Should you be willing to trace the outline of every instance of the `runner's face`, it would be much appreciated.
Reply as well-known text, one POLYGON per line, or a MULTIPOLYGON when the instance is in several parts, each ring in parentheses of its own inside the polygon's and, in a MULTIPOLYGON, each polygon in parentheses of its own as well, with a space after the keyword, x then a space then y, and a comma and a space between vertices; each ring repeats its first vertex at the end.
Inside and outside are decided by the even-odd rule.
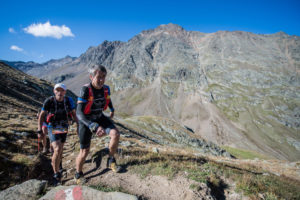
POLYGON ((57 101, 63 101, 64 97, 66 93, 66 91, 64 89, 60 88, 56 88, 54 91, 55 96, 57 101))
POLYGON ((98 70, 96 71, 94 76, 90 76, 91 81, 93 86, 97 89, 101 89, 103 86, 105 81, 106 73, 98 70))

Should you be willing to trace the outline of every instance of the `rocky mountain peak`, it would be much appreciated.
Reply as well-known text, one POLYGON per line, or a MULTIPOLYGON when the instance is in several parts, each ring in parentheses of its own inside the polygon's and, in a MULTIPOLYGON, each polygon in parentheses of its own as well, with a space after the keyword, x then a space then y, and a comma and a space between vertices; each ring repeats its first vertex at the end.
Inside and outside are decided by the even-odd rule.
POLYGON ((87 53, 88 52, 91 52, 97 50, 95 49, 101 50, 99 49, 104 49, 114 47, 119 45, 123 43, 120 41, 112 41, 104 40, 101 44, 95 47, 93 46, 89 47, 87 51, 83 54, 81 56, 87 53))
POLYGON ((187 32, 184 28, 180 26, 175 24, 170 23, 168 24, 164 24, 157 27, 158 28, 143 31, 138 35, 132 39, 136 39, 137 36, 139 38, 140 36, 144 37, 148 37, 162 35, 170 35, 174 37, 180 38, 184 37, 187 33, 187 32))
POLYGON ((275 35, 282 36, 284 37, 289 36, 288 34, 282 31, 278 31, 280 32, 275 33, 275 35))
POLYGON ((159 26, 154 30, 158 31, 162 31, 160 30, 167 31, 171 31, 169 32, 174 31, 184 31, 184 28, 183 27, 176 24, 170 23, 168 24, 163 24, 159 26))
POLYGON ((122 43, 121 41, 111 41, 105 40, 97 47, 105 47, 114 46, 118 45, 122 43))
POLYGON ((265 153, 273 155, 278 158, 286 158, 292 160, 299 159, 300 143, 300 136, 296 133, 299 129, 299 94, 294 92, 300 84, 296 75, 299 71, 300 49, 300 36, 290 36, 282 32, 274 34, 258 34, 242 31, 220 31, 208 34, 195 31, 186 31, 180 26, 173 24, 165 24, 153 29, 142 32, 127 42, 113 41, 104 41, 99 46, 91 47, 75 61, 67 64, 52 74, 52 78, 64 76, 64 81, 74 92, 78 93, 81 86, 88 81, 87 76, 83 76, 89 66, 97 63, 102 64, 111 72, 107 80, 114 94, 114 104, 119 111, 131 115, 154 115, 170 118, 190 127, 206 139, 222 145, 233 145, 254 150, 259 149, 265 153))

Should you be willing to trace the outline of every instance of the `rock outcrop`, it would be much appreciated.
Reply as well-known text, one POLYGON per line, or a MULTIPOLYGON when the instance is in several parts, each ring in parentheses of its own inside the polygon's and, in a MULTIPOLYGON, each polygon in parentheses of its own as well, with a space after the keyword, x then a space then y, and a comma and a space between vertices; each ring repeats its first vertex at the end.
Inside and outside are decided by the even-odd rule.
POLYGON ((0 192, 0 199, 11 200, 17 200, 15 199, 22 200, 36 200, 38 196, 39 195, 40 195, 46 190, 47 186, 47 182, 34 179, 30 180, 29 180, 21 184, 16 185, 0 192))
POLYGON ((74 199, 95 200, 93 199, 102 200, 109 200, 113 199, 124 200, 137 200, 138 198, 132 195, 127 194, 119 192, 107 192, 109 193, 99 191, 95 189, 85 186, 60 186, 51 190, 45 195, 38 200, 54 200, 52 199, 61 200, 74 199))
POLYGON ((137 200, 136 196, 131 195, 120 192, 102 192, 98 190, 85 186, 61 186, 53 188, 49 191, 43 196, 39 198, 42 194, 46 191, 47 187, 47 182, 34 179, 32 179, 23 183, 6 189, 0 192, 0 199, 11 200, 34 200, 38 199, 43 200, 52 200, 54 199, 59 200, 76 199, 95 200, 93 199, 102 200, 109 200, 113 199, 124 200, 137 200))

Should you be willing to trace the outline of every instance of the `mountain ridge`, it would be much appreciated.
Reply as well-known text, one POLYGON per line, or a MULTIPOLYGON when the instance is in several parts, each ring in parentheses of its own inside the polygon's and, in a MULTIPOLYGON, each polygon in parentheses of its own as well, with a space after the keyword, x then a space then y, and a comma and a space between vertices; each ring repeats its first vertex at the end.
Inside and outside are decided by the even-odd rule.
POLYGON ((182 124, 192 128, 196 133, 211 141, 216 142, 220 145, 226 145, 239 148, 243 147, 280 158, 292 160, 299 159, 300 139, 296 132, 300 129, 299 118, 300 97, 296 92, 300 86, 299 72, 300 68, 300 36, 290 36, 281 32, 273 34, 257 34, 240 31, 220 31, 213 33, 203 33, 195 31, 186 31, 180 26, 172 24, 158 26, 154 29, 143 31, 126 42, 115 41, 111 42, 105 41, 100 45, 90 48, 73 61, 48 74, 46 78, 50 80, 63 76, 63 80, 70 89, 78 94, 80 87, 89 81, 87 71, 88 67, 94 64, 104 64, 108 70, 107 84, 111 85, 113 102, 119 113, 130 115, 155 115, 173 119, 182 124))
MULTIPOLYGON (((48 75, 54 80, 63 80, 67 87, 80 87, 88 81, 87 67, 96 63, 107 66, 108 72, 106 83, 111 86, 112 98, 116 112, 114 120, 121 137, 117 153, 118 164, 123 167, 123 173, 115 174, 106 168, 108 153, 109 137, 93 138, 89 155, 84 171, 88 184, 97 189, 122 190, 141 198, 152 199, 199 199, 244 199, 255 198, 274 199, 278 198, 299 199, 300 175, 298 124, 299 112, 299 95, 296 91, 299 87, 299 78, 297 72, 299 66, 297 41, 290 40, 275 36, 284 41, 275 45, 264 37, 253 39, 251 34, 237 33, 233 36, 229 33, 220 33, 209 35, 187 32, 175 26, 167 34, 163 31, 169 26, 164 26, 146 35, 134 37, 130 42, 112 42, 106 41, 82 54, 82 59, 77 58, 57 68, 48 75), (270 45, 276 53, 268 55, 269 49, 266 45, 270 45), (296 162, 273 160, 273 158, 291 160, 296 162), (242 48, 245 43, 248 49, 242 48)), ((0 62, 0 103, 0 134, 0 183, 0 190, 32 178, 51 182, 52 174, 50 154, 45 155, 37 154, 36 123, 36 113, 45 98, 52 94, 53 86, 50 82, 30 76, 5 64, 0 62)), ((70 129, 63 154, 63 185, 74 185, 75 163, 80 147, 75 123, 70 129)), ((36 198, 42 198, 40 193, 36 198)))

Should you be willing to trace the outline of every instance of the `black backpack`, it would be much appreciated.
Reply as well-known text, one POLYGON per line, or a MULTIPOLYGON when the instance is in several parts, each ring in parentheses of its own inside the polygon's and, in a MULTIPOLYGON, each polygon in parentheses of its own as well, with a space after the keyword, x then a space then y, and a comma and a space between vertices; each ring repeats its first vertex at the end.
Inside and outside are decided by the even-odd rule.
MULTIPOLYGON (((57 102, 55 97, 53 95, 50 100, 54 105, 54 113, 48 113, 46 120, 47 123, 51 123, 51 122, 55 121, 55 117, 57 112, 57 102)), ((67 102, 70 106, 70 102, 69 98, 71 97, 64 97, 64 108, 66 113, 67 121, 69 122, 72 118, 72 112, 70 108, 68 107, 67 106, 67 102)))

